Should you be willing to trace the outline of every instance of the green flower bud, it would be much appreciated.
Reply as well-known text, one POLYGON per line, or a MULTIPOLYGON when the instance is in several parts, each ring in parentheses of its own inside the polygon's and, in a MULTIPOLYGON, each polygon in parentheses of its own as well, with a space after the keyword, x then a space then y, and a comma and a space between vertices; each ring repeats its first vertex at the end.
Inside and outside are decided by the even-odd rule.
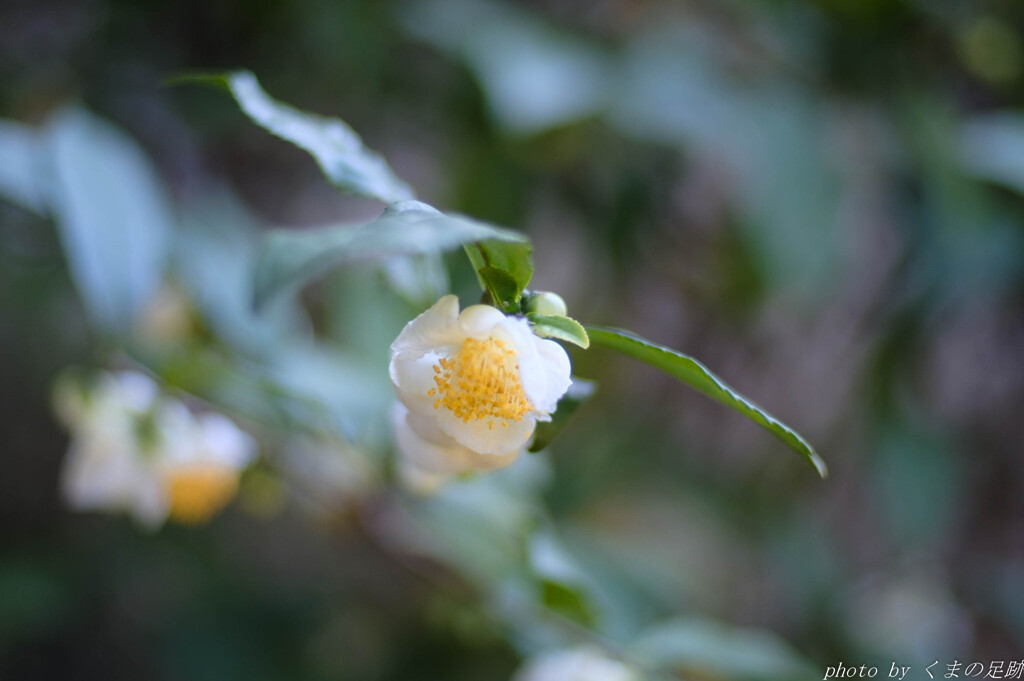
POLYGON ((525 301, 524 310, 528 313, 532 313, 542 316, 567 316, 567 306, 563 298, 556 293, 539 291, 541 292, 532 292, 525 301))

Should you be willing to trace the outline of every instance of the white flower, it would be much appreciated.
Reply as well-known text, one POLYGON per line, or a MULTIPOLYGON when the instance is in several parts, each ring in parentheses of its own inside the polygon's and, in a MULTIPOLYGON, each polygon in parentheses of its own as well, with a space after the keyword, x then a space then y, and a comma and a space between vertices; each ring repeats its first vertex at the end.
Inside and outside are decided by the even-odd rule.
POLYGON ((538 421, 547 421, 571 383, 569 359, 564 349, 555 342, 534 336, 526 319, 506 316, 494 307, 483 305, 470 306, 460 313, 457 297, 448 294, 406 326, 392 345, 390 376, 403 407, 395 411, 394 422, 397 446, 403 458, 400 465, 405 474, 433 476, 441 479, 467 471, 496 469, 512 462, 528 443, 538 421))
POLYGON ((238 488, 239 473, 256 455, 256 442, 241 430, 229 418, 217 413, 204 413, 195 418, 181 402, 169 402, 158 414, 158 423, 165 441, 162 455, 156 464, 163 482, 169 516, 179 522, 192 524, 205 522, 224 507, 234 496, 238 488))
POLYGON ((146 527, 157 527, 169 517, 182 522, 202 522, 219 510, 236 494, 240 470, 255 456, 255 442, 224 415, 210 413, 195 417, 182 402, 161 396, 158 387, 150 378, 136 372, 102 375, 98 385, 87 395, 67 381, 58 382, 55 399, 57 413, 70 429, 72 440, 62 473, 62 489, 69 506, 79 510, 127 511, 146 527))
POLYGON ((393 428, 397 447, 402 456, 398 463, 398 472, 401 482, 409 489, 424 494, 434 494, 450 477, 476 470, 486 471, 504 467, 510 464, 518 457, 521 448, 506 454, 481 454, 461 445, 443 432, 429 416, 417 415, 400 403, 393 409, 393 428))
POLYGON ((596 647, 586 646, 546 654, 533 659, 517 672, 512 681, 639 681, 640 677, 626 665, 609 657, 596 647))
POLYGON ((158 525, 166 516, 161 481, 150 461, 140 455, 140 437, 143 433, 146 415, 154 408, 158 394, 157 386, 143 374, 125 372, 103 376, 98 386, 87 396, 67 381, 58 382, 56 394, 56 411, 72 432, 72 441, 63 468, 61 481, 63 494, 70 507, 79 510, 107 510, 128 512, 143 524, 149 526, 158 525))

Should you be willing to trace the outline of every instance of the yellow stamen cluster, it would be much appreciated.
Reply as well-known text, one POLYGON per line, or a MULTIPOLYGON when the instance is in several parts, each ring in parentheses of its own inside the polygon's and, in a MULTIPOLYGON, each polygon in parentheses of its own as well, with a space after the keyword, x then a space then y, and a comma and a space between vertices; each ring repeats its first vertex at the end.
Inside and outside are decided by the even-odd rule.
POLYGON ((496 422, 507 428, 508 421, 519 421, 534 408, 523 391, 516 354, 500 339, 488 338, 483 340, 467 339, 453 358, 442 358, 433 366, 435 386, 427 393, 435 398, 434 409, 445 407, 464 422, 489 419, 488 427, 493 430, 496 422))
POLYGON ((212 465, 193 465, 169 473, 166 480, 170 501, 170 515, 172 519, 185 524, 200 524, 207 521, 227 504, 236 493, 238 486, 238 476, 236 471, 227 467, 212 465))

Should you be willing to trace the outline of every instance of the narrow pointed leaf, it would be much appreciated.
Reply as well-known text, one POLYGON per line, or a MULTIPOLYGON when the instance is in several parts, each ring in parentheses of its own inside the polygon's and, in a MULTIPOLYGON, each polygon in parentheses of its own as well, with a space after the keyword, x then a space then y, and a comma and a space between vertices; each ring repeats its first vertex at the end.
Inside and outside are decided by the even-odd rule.
POLYGON ((390 203, 414 198, 415 194, 408 184, 398 178, 380 155, 365 147, 359 135, 341 119, 322 116, 302 111, 272 98, 263 90, 254 74, 246 70, 220 75, 186 75, 173 79, 172 83, 185 83, 189 82, 226 87, 243 111, 252 121, 272 134, 301 148, 312 155, 329 181, 341 190, 390 203))
POLYGON ((531 313, 527 317, 534 333, 539 336, 547 338, 552 338, 572 343, 585 349, 589 347, 590 341, 585 328, 578 321, 566 316, 544 316, 531 313))
POLYGON ((46 129, 54 182, 50 198, 71 274, 93 323, 102 331, 127 335, 139 313, 158 288, 168 254, 173 215, 170 203, 155 167, 136 142, 117 127, 81 108, 73 107, 54 114, 46 129))
POLYGON ((360 226, 336 226, 310 230, 276 230, 267 235, 256 269, 255 302, 258 307, 282 290, 297 287, 347 262, 362 260, 380 260, 388 258, 438 252, 455 248, 471 242, 525 242, 526 238, 519 233, 456 215, 446 215, 427 205, 416 201, 406 201, 390 205, 379 218, 368 224, 360 226))
POLYGON ((592 381, 574 377, 569 389, 559 401, 550 421, 537 423, 534 438, 528 449, 531 452, 538 452, 548 447, 551 443, 561 432, 582 404, 589 400, 596 391, 597 384, 592 381))
POLYGON ((647 363, 666 372, 708 396, 730 407, 759 424, 806 459, 817 471, 822 478, 827 477, 827 466, 804 438, 732 388, 697 360, 674 350, 658 345, 624 330, 598 327, 586 327, 591 341, 647 363))

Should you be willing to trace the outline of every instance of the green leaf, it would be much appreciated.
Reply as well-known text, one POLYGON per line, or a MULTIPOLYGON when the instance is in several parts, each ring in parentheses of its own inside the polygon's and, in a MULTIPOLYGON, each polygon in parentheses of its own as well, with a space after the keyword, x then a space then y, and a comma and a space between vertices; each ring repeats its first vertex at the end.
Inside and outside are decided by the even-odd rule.
POLYGON ((231 93, 230 81, 231 73, 220 71, 206 71, 198 70, 196 71, 186 71, 173 74, 167 77, 162 81, 164 85, 172 86, 185 85, 198 85, 205 86, 220 90, 229 94, 231 93))
POLYGON ((46 193, 49 188, 45 186, 42 170, 45 149, 40 134, 33 128, 16 122, 0 120, 0 196, 15 203, 39 215, 46 215, 47 209, 46 193))
POLYGON ((340 119, 324 117, 304 112, 274 100, 261 88, 255 76, 249 72, 233 72, 229 77, 229 86, 233 95, 245 113, 256 123, 271 133, 311 153, 329 180, 341 189, 386 202, 414 199, 415 193, 406 183, 396 176, 381 156, 365 147, 359 135, 340 119))
POLYGON ((289 395, 298 399, 300 404, 313 405, 324 414, 328 414, 352 442, 363 441, 371 433, 380 432, 386 428, 388 410, 394 399, 393 389, 386 380, 382 380, 377 367, 366 362, 364 358, 333 348, 326 344, 305 346, 293 344, 276 354, 268 363, 265 375, 289 395))
POLYGON ((70 108, 57 113, 48 124, 49 142, 55 185, 50 197, 71 274, 93 322, 103 329, 127 335, 135 318, 160 284, 166 257, 173 218, 169 202, 155 168, 134 140, 109 123, 80 108, 70 108))
MULTIPOLYGON (((520 291, 517 280, 508 271, 491 266, 485 266, 477 270, 478 277, 490 297, 492 303, 508 315, 519 311, 518 300, 520 296, 520 291)), ((476 245, 470 245, 466 249, 474 249, 476 245)))
POLYGON ((381 264, 381 271, 392 290, 413 307, 423 309, 428 308, 450 289, 448 274, 441 256, 438 252, 407 257, 401 257, 386 259, 381 264))
POLYGON ((554 30, 540 16, 512 3, 482 2, 475 0, 423 0, 401 5, 399 19, 411 34, 463 59, 475 74, 493 115, 504 128, 516 134, 531 135, 585 119, 603 110, 614 91, 613 81, 615 72, 609 55, 603 50, 566 32, 554 30))
POLYGON ((513 231, 493 226, 457 215, 446 215, 427 205, 416 201, 404 201, 389 206, 377 220, 362 226, 338 226, 309 230, 276 230, 267 235, 256 269, 255 301, 258 308, 280 291, 303 284, 346 262, 361 260, 373 260, 438 252, 472 242, 485 241, 492 244, 501 241, 516 244, 527 243, 525 237, 513 231))
POLYGON ((532 251, 532 244, 525 238, 518 241, 482 241, 466 245, 465 250, 478 275, 481 284, 491 297, 493 303, 507 314, 519 312, 522 292, 528 286, 533 274, 532 251))
POLYGON ((589 347, 590 341, 585 328, 577 321, 566 316, 544 316, 531 313, 526 315, 533 331, 536 335, 547 338, 552 338, 572 343, 585 349, 589 347))
POLYGON ((191 200, 183 211, 175 241, 175 273, 198 307, 214 333, 236 350, 248 356, 265 356, 273 352, 308 323, 303 317, 302 309, 284 298, 258 312, 253 309, 253 272, 260 253, 260 235, 265 227, 261 219, 249 211, 238 198, 224 187, 207 187, 207 195, 191 200))
POLYGON ((810 445, 797 433, 779 421, 748 399, 734 390, 697 360, 681 353, 655 344, 624 330, 596 327, 587 327, 590 338, 594 343, 612 349, 661 369, 708 396, 732 408, 762 426, 806 459, 817 471, 822 478, 827 477, 827 466, 810 445))
POLYGON ((540 579, 539 582, 541 590, 540 599, 542 606, 584 627, 589 627, 594 625, 596 618, 589 603, 581 591, 569 585, 550 579, 540 579))
POLYGON ((305 112, 273 99, 261 87, 255 75, 247 71, 238 71, 222 75, 183 75, 170 82, 192 82, 227 87, 242 110, 252 121, 272 134, 301 148, 312 155, 329 181, 342 190, 390 203, 414 198, 415 193, 404 181, 397 177, 381 156, 365 147, 359 135, 340 119, 322 116, 305 112))
POLYGON ((540 528, 529 537, 527 549, 528 564, 539 588, 537 598, 545 608, 585 627, 593 627, 599 620, 600 604, 594 580, 567 550, 551 528, 540 528))
POLYGON ((533 440, 528 449, 531 452, 538 452, 548 447, 555 438, 559 435, 571 418, 583 403, 589 400, 596 391, 596 382, 574 377, 569 389, 559 401, 550 421, 537 423, 533 440))
POLYGON ((698 618, 680 618, 656 626, 641 634, 630 647, 630 653, 650 668, 671 671, 689 678, 720 678, 741 681, 793 681, 817 679, 813 667, 776 635, 762 630, 733 628, 711 621, 698 618))

